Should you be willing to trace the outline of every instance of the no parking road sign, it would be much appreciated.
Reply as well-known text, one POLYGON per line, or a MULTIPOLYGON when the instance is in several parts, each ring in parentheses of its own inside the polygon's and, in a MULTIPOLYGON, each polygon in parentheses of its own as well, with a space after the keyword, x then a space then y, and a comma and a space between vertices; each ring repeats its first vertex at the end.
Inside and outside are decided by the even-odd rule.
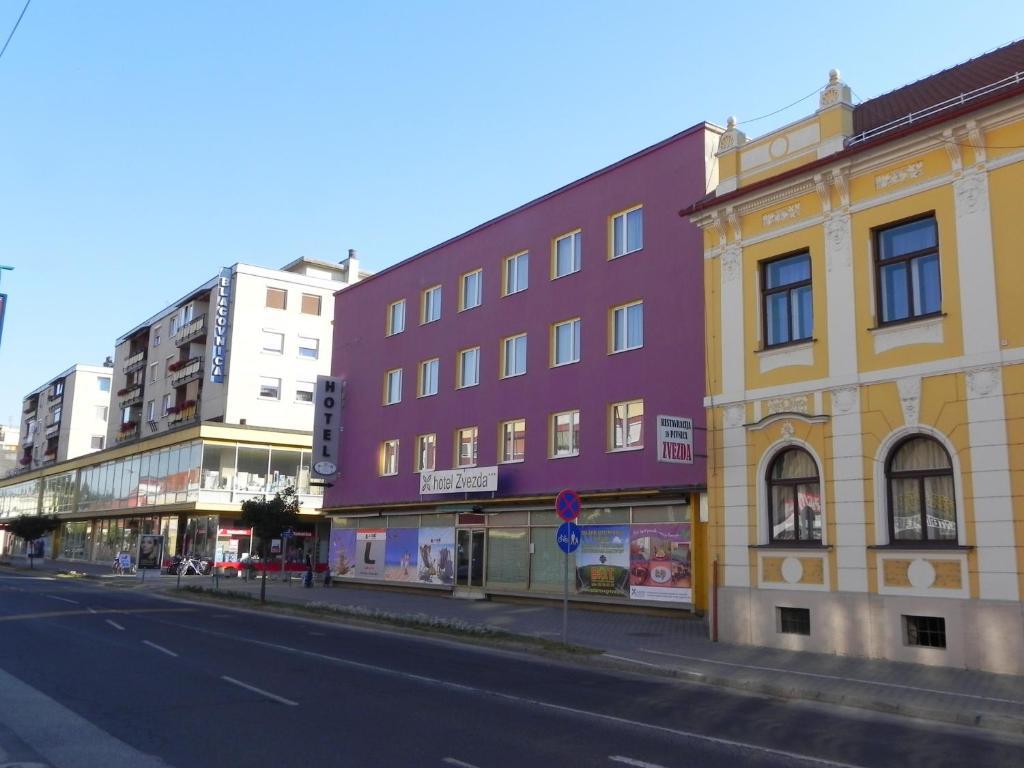
POLYGON ((556 512, 560 519, 566 522, 572 521, 578 518, 580 510, 580 499, 577 493, 572 490, 567 489, 560 492, 556 498, 555 506, 556 512))

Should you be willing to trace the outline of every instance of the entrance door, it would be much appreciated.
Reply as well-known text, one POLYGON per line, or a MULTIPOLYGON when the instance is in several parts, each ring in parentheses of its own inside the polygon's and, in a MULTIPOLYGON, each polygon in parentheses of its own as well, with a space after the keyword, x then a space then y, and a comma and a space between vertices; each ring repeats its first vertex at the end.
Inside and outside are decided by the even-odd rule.
POLYGON ((456 566, 456 587, 467 591, 482 592, 484 568, 484 547, 485 531, 481 529, 457 529, 456 534, 457 541, 456 546, 457 551, 456 566))

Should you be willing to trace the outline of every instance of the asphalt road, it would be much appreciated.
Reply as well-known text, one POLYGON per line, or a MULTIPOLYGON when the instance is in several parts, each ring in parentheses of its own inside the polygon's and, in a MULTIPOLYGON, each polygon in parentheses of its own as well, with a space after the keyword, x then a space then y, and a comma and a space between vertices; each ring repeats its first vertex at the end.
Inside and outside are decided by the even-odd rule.
POLYGON ((776 700, 699 685, 556 664, 535 657, 386 632, 366 630, 168 601, 142 592, 103 588, 79 581, 0 574, 0 760, 70 768, 248 766, 448 766, 476 768, 523 766, 636 766, 640 768, 693 768, 848 765, 869 767, 1024 766, 1024 740, 970 729, 935 725, 861 711, 776 700))

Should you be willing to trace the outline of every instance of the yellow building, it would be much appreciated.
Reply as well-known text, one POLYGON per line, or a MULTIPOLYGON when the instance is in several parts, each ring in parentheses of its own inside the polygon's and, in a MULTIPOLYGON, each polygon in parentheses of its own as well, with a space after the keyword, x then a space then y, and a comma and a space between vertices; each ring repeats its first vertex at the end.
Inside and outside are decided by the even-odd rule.
POLYGON ((746 138, 731 118, 718 150, 719 182, 714 193, 682 212, 704 230, 711 553, 719 574, 717 633, 725 641, 1024 674, 1024 257, 1024 43, 1015 43, 858 105, 834 70, 813 114, 754 140, 746 138))

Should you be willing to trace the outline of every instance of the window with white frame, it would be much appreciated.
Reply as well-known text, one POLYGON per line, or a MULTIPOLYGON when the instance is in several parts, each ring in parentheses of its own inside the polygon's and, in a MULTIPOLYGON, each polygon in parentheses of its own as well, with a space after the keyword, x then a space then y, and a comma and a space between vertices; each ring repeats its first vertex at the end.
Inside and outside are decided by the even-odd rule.
POLYGON ((319 339, 300 335, 298 338, 298 357, 308 359, 318 359, 319 353, 319 339))
POLYGON ((949 455, 944 446, 931 436, 915 435, 902 441, 890 452, 885 465, 888 496, 888 513, 890 541, 894 543, 914 542, 941 545, 957 545, 958 533, 953 466, 949 455))
POLYGON ((315 383, 307 381, 296 381, 296 388, 295 401, 301 403, 312 403, 314 399, 315 383))
POLYGON ((103 450, 105 441, 105 436, 99 435, 95 435, 91 437, 91 450, 103 450))
POLYGON ((416 444, 415 471, 420 472, 426 470, 431 471, 435 469, 436 457, 436 434, 424 434, 417 437, 416 444))
POLYGON ((319 316, 321 312, 322 299, 319 295, 302 293, 300 311, 303 314, 319 316))
POLYGON ((424 397, 436 395, 438 391, 439 365, 439 358, 433 358, 421 362, 419 368, 418 397, 424 397))
POLYGON ((529 252, 523 252, 507 257, 504 262, 503 295, 509 295, 528 289, 528 274, 529 252))
POLYGON ((612 217, 611 233, 612 241, 611 258, 616 258, 643 248, 643 209, 641 205, 619 213, 612 217))
POLYGON ((161 340, 161 325, 155 325, 151 333, 152 339, 152 346, 157 348, 160 344, 161 340))
POLYGON ((581 256, 582 232, 578 230, 555 239, 553 251, 552 278, 556 279, 581 270, 581 256))
POLYGON ((182 309, 182 326, 190 322, 194 319, 194 305, 190 303, 182 309))
POLYGON ((384 440, 381 446, 380 465, 380 474, 384 476, 398 475, 398 463, 399 439, 384 440))
POLYGON ((151 422, 156 421, 157 417, 156 408, 156 400, 149 400, 146 407, 147 411, 147 420, 151 422))
POLYGON ((150 364, 150 382, 156 382, 158 377, 159 362, 154 362, 150 364))
POLYGON ((97 380, 99 391, 104 392, 110 392, 111 379, 108 377, 99 377, 97 380))
POLYGON ((502 377, 506 378, 526 374, 527 357, 527 334, 520 334, 512 337, 505 338, 502 343, 502 377))
POLYGON ((402 368, 390 370, 386 372, 384 384, 384 396, 383 405, 389 405, 401 402, 402 378, 402 368))
POLYGON ((556 366, 579 362, 580 358, 580 334, 581 322, 579 317, 553 325, 552 330, 552 365, 556 366))
POLYGON ((259 377, 259 399, 280 400, 281 388, 281 379, 272 377, 259 377))
POLYGON ((801 448, 792 447, 784 450, 773 459, 767 473, 767 491, 769 511, 769 542, 796 542, 812 544, 820 544, 822 540, 822 525, 820 483, 817 466, 811 455, 801 448))
POLYGON ((551 420, 551 457, 575 456, 579 454, 580 444, 579 430, 580 426, 580 410, 572 410, 553 414, 551 420))
POLYGON ((388 336, 397 334, 403 332, 405 328, 405 300, 403 299, 391 303, 388 308, 386 334, 388 336))
POLYGON ((173 393, 168 393, 163 396, 162 405, 162 415, 167 416, 170 410, 174 404, 174 397, 173 393))
POLYGON ((262 351, 271 354, 283 354, 284 348, 284 333, 264 329, 262 332, 262 351))
POLYGON ((482 301, 482 270, 478 269, 463 275, 461 279, 460 292, 460 311, 477 307, 481 305, 482 301))
POLYGON ((273 287, 267 287, 266 290, 265 307, 284 311, 287 307, 287 290, 273 287))
POLYGON ((441 316, 442 287, 439 285, 426 289, 422 292, 421 309, 421 325, 439 320, 441 316))
POLYGON ((876 275, 878 316, 881 325, 941 314, 941 281, 937 224, 934 213, 924 217, 875 230, 876 275))
POLYGON ((108 406, 96 406, 96 419, 105 422, 108 418, 108 406))
POLYGON ((477 462, 478 448, 478 432, 477 427, 468 427, 457 430, 455 442, 456 446, 456 467, 476 466, 477 462))
POLYGON ((644 404, 642 399, 612 404, 610 408, 610 448, 614 450, 631 449, 643 447, 643 426, 644 404))
POLYGON ((643 301, 639 301, 615 307, 611 311, 611 321, 612 337, 611 352, 619 352, 643 347, 643 301))
POLYGON ((480 347, 474 347, 459 351, 458 363, 457 382, 458 388, 463 388, 475 386, 479 384, 480 347))
POLYGON ((173 337, 177 332, 179 328, 179 315, 175 314, 177 315, 172 315, 169 319, 169 336, 173 337))
POLYGON ((526 423, 524 419, 519 419, 502 422, 500 430, 501 448, 500 463, 509 463, 520 462, 525 459, 525 437, 526 423))

